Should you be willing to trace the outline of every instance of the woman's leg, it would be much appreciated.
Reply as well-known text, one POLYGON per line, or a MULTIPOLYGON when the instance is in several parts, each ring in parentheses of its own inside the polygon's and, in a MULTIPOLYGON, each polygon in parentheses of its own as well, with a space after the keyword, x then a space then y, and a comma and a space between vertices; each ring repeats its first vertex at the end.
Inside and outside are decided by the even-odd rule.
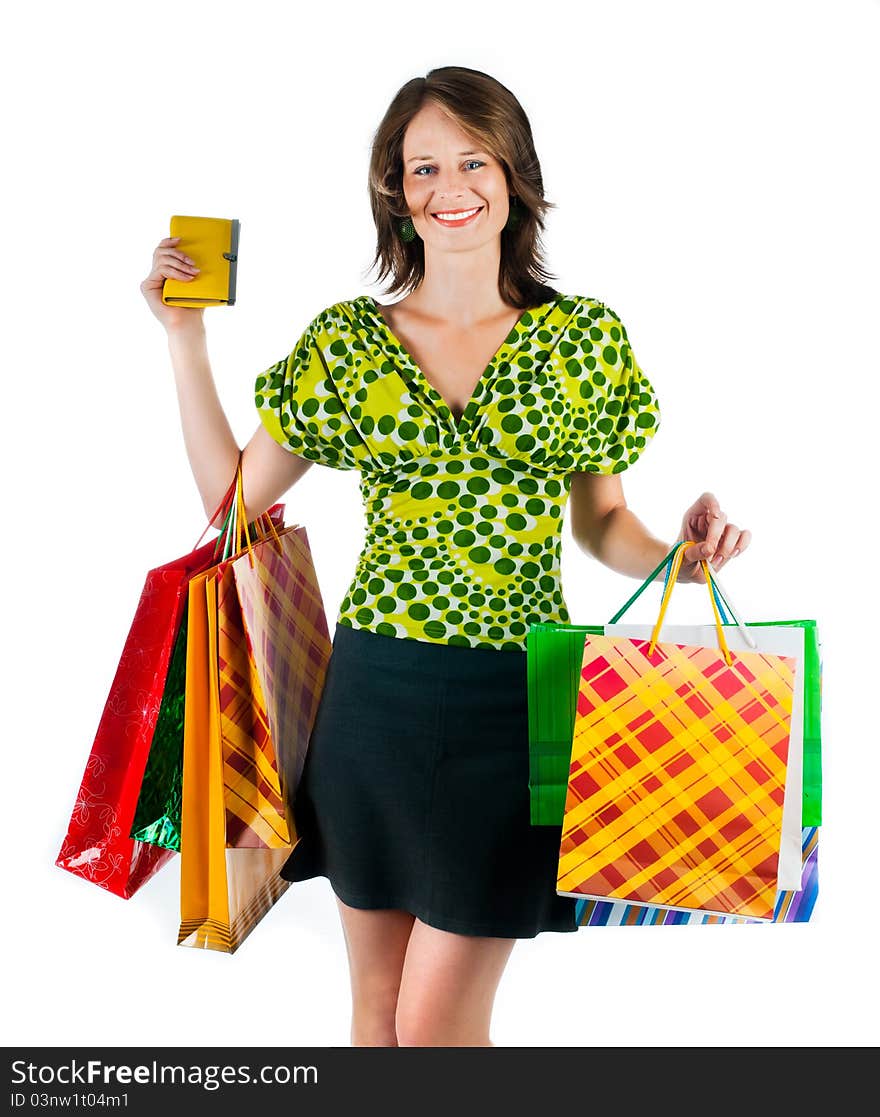
POLYGON ((497 988, 516 939, 455 934, 429 926, 416 919, 409 937, 397 1001, 396 1030, 398 1046, 493 1046, 489 1036, 492 1009, 497 988))
POLYGON ((398 1046, 395 1021, 401 977, 414 917, 411 913, 397 910, 362 910, 345 905, 337 896, 349 961, 352 999, 351 1046, 398 1046))

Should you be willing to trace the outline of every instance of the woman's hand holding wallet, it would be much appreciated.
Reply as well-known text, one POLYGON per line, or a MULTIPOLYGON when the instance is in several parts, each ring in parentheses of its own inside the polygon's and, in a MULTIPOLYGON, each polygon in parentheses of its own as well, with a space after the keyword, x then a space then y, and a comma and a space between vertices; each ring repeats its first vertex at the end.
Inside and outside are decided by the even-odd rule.
POLYGON ((188 283, 201 272, 193 259, 177 248, 180 237, 166 237, 161 240, 154 251, 151 271, 139 286, 153 314, 168 331, 179 326, 202 322, 204 306, 180 306, 166 304, 162 298, 166 279, 173 279, 188 283))
POLYGON ((162 239, 154 252, 153 267, 149 276, 141 283, 141 289, 154 315, 167 329, 194 321, 192 311, 200 312, 207 306, 233 306, 236 298, 237 266, 240 223, 237 219, 174 215, 170 222, 170 236, 162 239))

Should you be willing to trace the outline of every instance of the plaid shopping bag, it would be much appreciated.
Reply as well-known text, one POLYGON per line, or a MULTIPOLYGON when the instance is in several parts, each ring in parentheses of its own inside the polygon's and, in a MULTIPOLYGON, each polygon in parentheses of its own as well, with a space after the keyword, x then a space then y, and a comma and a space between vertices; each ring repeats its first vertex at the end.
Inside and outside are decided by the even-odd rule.
MULTIPOLYGON (((804 737, 804 631, 798 626, 762 626, 755 628, 738 625, 722 629, 729 649, 739 652, 756 651, 789 657, 794 663, 792 701, 781 830, 778 852, 776 885, 779 890, 800 888, 802 869, 803 757, 804 737)), ((711 625, 664 624, 657 637, 662 643, 717 648, 717 630, 711 625)), ((654 632, 651 625, 617 623, 605 626, 605 635, 650 638, 654 632)))
MULTIPOLYGON (((634 602, 671 561, 674 549, 606 625, 582 625, 555 623, 536 623, 531 625, 527 638, 527 673, 530 771, 529 784, 531 825, 561 826, 566 798, 584 638, 587 634, 606 634, 609 627, 615 625, 634 602)), ((821 824, 821 694, 822 672, 821 647, 816 620, 747 621, 748 629, 803 627, 802 800, 800 823, 804 828, 821 824)), ((731 627, 724 609, 734 614, 713 574, 713 588, 725 628, 731 627)))
POLYGON ((186 690, 187 698, 184 727, 180 945, 234 952, 290 885, 278 873, 298 840, 292 806, 322 690, 332 645, 305 528, 297 525, 259 539, 236 556, 192 581, 189 595, 186 690))
POLYGON ((660 643, 657 637, 687 542, 676 547, 658 620, 651 640, 597 634, 585 636, 557 878, 558 894, 771 920, 775 904, 796 662, 791 656, 729 650, 718 615, 708 564, 703 563, 716 620, 718 647, 660 643))
MULTIPOLYGON (((620 901, 579 899, 575 906, 578 927, 704 924, 754 923, 767 922, 739 916, 720 915, 631 904, 620 901)), ((778 891, 771 922, 810 922, 818 896, 818 849, 819 827, 804 827, 802 831, 802 876, 798 889, 778 891)))

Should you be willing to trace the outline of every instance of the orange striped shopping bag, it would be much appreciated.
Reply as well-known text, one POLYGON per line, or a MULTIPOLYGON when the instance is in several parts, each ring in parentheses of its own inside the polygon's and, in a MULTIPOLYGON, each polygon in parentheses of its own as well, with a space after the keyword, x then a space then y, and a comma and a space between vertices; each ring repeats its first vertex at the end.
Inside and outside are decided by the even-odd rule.
POLYGON ((270 523, 267 531, 236 554, 189 583, 181 838, 181 917, 177 944, 233 952, 290 885, 278 873, 298 840, 291 807, 315 718, 332 645, 305 529, 299 525, 276 532, 270 523))
POLYGON ((675 554, 652 638, 589 634, 585 636, 556 886, 560 895, 619 901, 662 908, 773 920, 797 659, 787 655, 729 650, 720 621, 707 563, 703 565, 716 622, 718 647, 658 642, 658 636, 687 542, 675 554))

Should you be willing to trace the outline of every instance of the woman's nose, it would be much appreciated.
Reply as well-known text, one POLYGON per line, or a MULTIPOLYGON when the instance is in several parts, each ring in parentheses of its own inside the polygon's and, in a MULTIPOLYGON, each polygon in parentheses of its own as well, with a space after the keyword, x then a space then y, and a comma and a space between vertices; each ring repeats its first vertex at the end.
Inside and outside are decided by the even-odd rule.
POLYGON ((462 197, 464 191, 464 182, 462 172, 446 172, 445 175, 438 176, 438 199, 447 201, 462 197))

